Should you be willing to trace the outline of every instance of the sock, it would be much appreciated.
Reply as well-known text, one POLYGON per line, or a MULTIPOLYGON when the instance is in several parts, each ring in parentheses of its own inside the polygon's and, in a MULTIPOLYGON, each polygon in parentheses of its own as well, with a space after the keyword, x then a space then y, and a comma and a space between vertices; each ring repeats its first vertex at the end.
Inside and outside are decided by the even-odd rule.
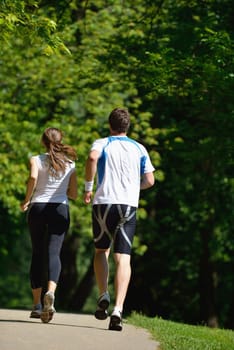
POLYGON ((114 306, 114 307, 113 311, 116 312, 114 311, 119 312, 122 314, 122 308, 118 307, 119 306, 114 306))
POLYGON ((50 291, 47 291, 46 293, 48 296, 48 294, 52 296, 54 296, 54 292, 50 291))

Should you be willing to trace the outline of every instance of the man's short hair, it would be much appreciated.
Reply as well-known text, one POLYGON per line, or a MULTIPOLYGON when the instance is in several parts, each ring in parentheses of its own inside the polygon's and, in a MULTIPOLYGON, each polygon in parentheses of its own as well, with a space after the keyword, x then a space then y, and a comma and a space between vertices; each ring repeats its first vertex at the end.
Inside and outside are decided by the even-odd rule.
POLYGON ((117 132, 120 133, 125 133, 128 131, 130 124, 130 116, 128 110, 123 108, 116 108, 110 113, 109 118, 109 123, 112 130, 117 132))

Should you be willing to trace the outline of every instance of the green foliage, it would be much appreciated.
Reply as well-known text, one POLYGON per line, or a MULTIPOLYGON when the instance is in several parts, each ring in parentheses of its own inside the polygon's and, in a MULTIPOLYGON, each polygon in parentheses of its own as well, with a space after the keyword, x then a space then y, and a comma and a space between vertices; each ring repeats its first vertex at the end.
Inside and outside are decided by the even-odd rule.
MULTIPOLYGON (((234 282, 231 272, 233 265, 233 139, 233 50, 232 1, 218 1, 153 1, 91 1, 79 3, 75 1, 1 1, 0 10, 1 47, 0 134, 1 141, 0 158, 1 203, 0 211, 7 233, 1 236, 0 262, 7 263, 13 256, 21 266, 27 266, 29 258, 25 249, 17 256, 17 248, 14 254, 11 248, 15 240, 24 247, 24 238, 18 233, 27 229, 18 206, 24 195, 28 171, 28 160, 31 155, 42 151, 39 137, 46 126, 56 126, 64 130, 64 141, 77 149, 78 157, 77 164, 79 199, 71 205, 71 233, 80 237, 79 260, 82 264, 79 277, 84 274, 91 258, 89 243, 91 239, 91 211, 83 203, 84 164, 91 144, 96 137, 103 137, 108 133, 107 116, 115 106, 127 106, 133 116, 129 135, 146 145, 156 169, 156 184, 153 189, 141 193, 136 240, 133 249, 133 276, 126 305, 126 309, 134 309, 139 303, 135 296, 136 287, 144 302, 141 311, 153 316, 158 314, 168 318, 196 323, 201 321, 199 300, 201 296, 198 285, 201 272, 204 232, 208 235, 208 259, 216 280, 214 288, 216 294, 215 305, 221 324, 226 324, 231 308, 231 294, 234 282)), ((15 291, 20 279, 14 275, 15 291)), ((24 267, 18 273, 26 279, 24 267)), ((13 272, 9 266, 9 279, 13 272)), ((18 297, 12 297, 15 305, 18 297)), ((1 301, 5 299, 3 291, 1 301)))
POLYGON ((42 49, 44 54, 49 55, 54 52, 59 51, 70 53, 64 43, 56 32, 57 28, 56 21, 46 16, 45 12, 41 11, 40 6, 40 1, 34 0, 25 0, 27 1, 19 0, 2 0, 0 7, 0 41, 10 46, 13 46, 16 38, 23 39, 24 43, 28 45, 37 43, 38 47, 42 49))

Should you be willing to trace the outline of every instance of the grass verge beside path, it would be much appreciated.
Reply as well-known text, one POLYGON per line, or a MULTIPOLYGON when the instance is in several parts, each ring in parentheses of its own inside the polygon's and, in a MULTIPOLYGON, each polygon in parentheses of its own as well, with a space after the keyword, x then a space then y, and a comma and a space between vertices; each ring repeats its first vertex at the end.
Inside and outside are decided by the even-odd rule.
POLYGON ((127 319, 130 324, 147 329, 152 335, 154 339, 160 343, 160 350, 234 350, 234 331, 221 329, 213 329, 201 326, 195 326, 164 320, 160 318, 151 318, 134 313, 127 319))

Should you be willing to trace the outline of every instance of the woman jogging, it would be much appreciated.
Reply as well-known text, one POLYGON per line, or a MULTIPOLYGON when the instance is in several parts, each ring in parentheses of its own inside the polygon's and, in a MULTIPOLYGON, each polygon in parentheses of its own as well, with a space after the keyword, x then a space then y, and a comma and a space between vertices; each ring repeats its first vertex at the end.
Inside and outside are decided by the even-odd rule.
POLYGON ((27 184, 25 199, 21 204, 21 209, 24 211, 28 210, 27 220, 31 238, 32 248, 32 255, 30 273, 30 277, 33 299, 33 308, 30 315, 31 318, 41 318, 42 322, 47 323, 51 320, 55 311, 54 305, 55 293, 61 270, 61 266, 60 253, 64 239, 69 227, 70 222, 68 198, 75 200, 77 197, 77 180, 75 168, 76 151, 71 147, 62 143, 62 131, 56 128, 47 128, 43 133, 41 141, 47 152, 30 158, 30 172, 27 184), (48 258, 48 274, 47 291, 44 296, 42 305, 42 289, 44 278, 44 265, 48 258))

